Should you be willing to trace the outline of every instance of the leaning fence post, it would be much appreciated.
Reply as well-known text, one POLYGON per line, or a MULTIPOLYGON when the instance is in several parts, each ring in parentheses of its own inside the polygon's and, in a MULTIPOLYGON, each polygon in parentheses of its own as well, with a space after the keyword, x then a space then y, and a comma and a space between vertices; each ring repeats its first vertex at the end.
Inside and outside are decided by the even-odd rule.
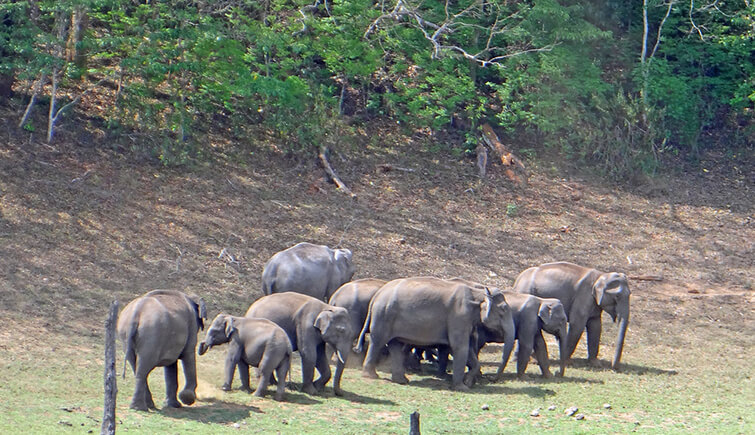
POLYGON ((115 363, 115 333, 118 308, 118 301, 116 300, 111 304, 109 313, 105 325, 105 359, 104 382, 104 412, 100 435, 110 435, 115 434, 115 413, 117 390, 115 363))
POLYGON ((419 420, 420 414, 416 411, 410 415, 410 430, 409 434, 412 435, 420 435, 420 418, 419 420))

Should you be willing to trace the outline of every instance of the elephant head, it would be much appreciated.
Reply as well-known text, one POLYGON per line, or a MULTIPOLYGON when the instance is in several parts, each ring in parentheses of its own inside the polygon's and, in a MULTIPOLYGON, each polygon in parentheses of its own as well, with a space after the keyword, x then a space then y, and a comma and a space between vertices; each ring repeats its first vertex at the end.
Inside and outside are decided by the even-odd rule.
POLYGON ((613 272, 601 274, 593 286, 593 295, 597 304, 600 308, 611 316, 614 322, 619 321, 619 331, 616 344, 616 350, 612 364, 612 368, 618 368, 623 348, 626 331, 628 326, 630 311, 630 306, 629 301, 631 293, 629 289, 626 274, 613 272))
MULTIPOLYGON (((333 283, 335 287, 332 291, 334 291, 344 283, 351 281, 351 280, 355 272, 355 269, 352 260, 353 255, 350 249, 333 249, 333 265, 336 271, 333 278, 335 282, 333 283)), ((331 297, 330 293, 327 297, 331 297)))
POLYGON ((352 344, 354 333, 348 312, 345 308, 339 307, 331 307, 321 312, 316 318, 314 324, 315 328, 319 330, 324 341, 335 349, 338 359, 334 382, 334 391, 336 395, 341 395, 340 382, 352 344))
POLYGON ((546 298, 542 303, 538 312, 538 316, 542 323, 542 329, 547 332, 556 336, 559 342, 560 362, 560 371, 557 376, 563 376, 565 372, 565 365, 567 357, 567 316, 563 304, 557 299, 546 298))
POLYGON ((204 340, 199 344, 198 355, 204 355, 212 346, 223 344, 228 342, 235 328, 232 317, 220 314, 216 316, 207 332, 204 340))

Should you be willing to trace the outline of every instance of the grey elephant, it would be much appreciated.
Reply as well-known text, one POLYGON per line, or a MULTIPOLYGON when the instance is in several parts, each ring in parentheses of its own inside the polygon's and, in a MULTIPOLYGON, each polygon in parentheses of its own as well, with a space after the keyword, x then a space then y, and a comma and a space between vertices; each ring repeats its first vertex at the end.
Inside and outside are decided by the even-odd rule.
POLYGON ((317 245, 305 242, 296 245, 273 255, 264 266, 262 277, 262 290, 264 295, 269 295, 274 293, 291 292, 302 293, 324 301, 328 300, 334 291, 350 280, 354 274, 354 267, 352 263, 352 252, 347 249, 332 249, 323 245, 317 245))
POLYGON ((568 319, 566 358, 570 358, 585 329, 587 333, 588 351, 588 362, 593 365, 597 364, 600 338, 602 326, 601 317, 603 311, 607 312, 614 321, 619 321, 619 328, 612 368, 618 369, 621 357, 630 314, 630 292, 625 274, 616 272, 604 273, 597 270, 566 262, 558 262, 545 264, 525 270, 518 277, 514 285, 515 292, 532 294, 536 296, 559 299, 564 306, 568 319))
POLYGON ((186 405, 192 404, 196 399, 197 378, 196 373, 196 355, 197 333, 199 329, 203 329, 206 312, 203 300, 191 297, 179 291, 169 290, 154 290, 130 302, 120 314, 117 326, 117 333, 124 346, 125 352, 125 359, 131 366, 135 376, 135 388, 130 407, 137 410, 156 409, 147 380, 150 373, 155 367, 163 366, 166 386, 166 396, 165 405, 171 407, 182 407, 177 398, 178 382, 177 378, 178 360, 182 361, 186 383, 178 398, 186 405))
POLYGON ((198 354, 203 355, 214 346, 230 343, 226 356, 225 367, 225 377, 222 389, 228 392, 231 388, 233 375, 236 365, 240 367, 241 387, 243 391, 251 392, 249 377, 249 366, 258 367, 260 375, 258 387, 253 394, 258 397, 263 397, 269 384, 270 378, 274 371, 279 380, 275 396, 275 400, 282 400, 284 396, 286 376, 290 368, 290 358, 293 351, 292 346, 284 330, 268 319, 237 317, 224 314, 219 314, 213 321, 206 334, 205 338, 199 345, 198 354))
POLYGON ((379 356, 384 346, 388 345, 392 363, 392 381, 406 384, 404 362, 405 344, 417 346, 448 346, 454 358, 453 365, 452 388, 466 391, 479 373, 479 364, 476 353, 472 351, 477 325, 483 324, 509 338, 508 342, 513 346, 515 329, 511 312, 502 293, 475 289, 464 284, 431 277, 418 277, 393 280, 387 283, 374 295, 370 304, 368 316, 361 332, 355 351, 361 352, 367 330, 370 330, 370 342, 363 366, 363 376, 377 378, 375 367, 379 356), (466 377, 464 370, 468 363, 471 368, 466 377))
POLYGON ((367 316, 370 301, 374 295, 387 281, 373 278, 366 278, 347 283, 338 288, 330 298, 329 303, 331 305, 345 308, 348 312, 351 322, 353 330, 356 334, 360 332, 367 316))
POLYGON ((335 395, 343 395, 340 382, 354 336, 347 310, 340 307, 334 307, 310 296, 297 293, 287 292, 263 296, 252 304, 246 313, 246 317, 265 318, 275 323, 285 331, 292 345, 293 350, 299 352, 302 364, 303 391, 311 395, 323 389, 332 376, 325 349, 327 343, 334 348, 338 356, 334 385, 335 395), (320 377, 313 382, 315 368, 320 372, 320 377))
MULTIPOLYGON (((565 372, 567 333, 567 316, 563 305, 558 299, 550 298, 541 298, 533 295, 504 292, 507 301, 512 311, 516 332, 516 338, 518 343, 517 364, 517 377, 523 377, 533 350, 543 377, 550 377, 549 360, 547 348, 542 331, 555 335, 559 342, 560 360, 560 369, 557 376, 563 376, 565 372)), ((484 343, 491 342, 502 342, 503 338, 487 328, 481 327, 478 331, 480 346, 484 343)), ((505 367, 505 363, 501 363, 495 377, 500 378, 505 367)), ((509 357, 505 354, 502 361, 507 361, 509 357)))

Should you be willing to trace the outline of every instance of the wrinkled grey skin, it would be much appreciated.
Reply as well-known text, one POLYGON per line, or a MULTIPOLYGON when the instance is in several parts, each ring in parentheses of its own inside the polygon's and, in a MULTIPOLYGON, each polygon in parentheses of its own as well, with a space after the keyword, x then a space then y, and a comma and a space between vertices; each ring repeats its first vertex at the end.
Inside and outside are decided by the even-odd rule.
MULTIPOLYGON (((504 292, 507 302, 511 308, 516 330, 516 338, 518 342, 517 365, 517 376, 522 378, 526 370, 530 357, 534 351, 538 364, 544 377, 551 377, 547 347, 541 331, 552 334, 558 339, 560 351, 560 369, 557 375, 563 377, 565 370, 567 334, 567 318, 563 305, 558 299, 537 297, 532 295, 504 292)), ((478 330, 480 343, 493 342, 500 342, 502 338, 484 327, 478 330)), ((497 371, 496 378, 500 378, 505 367, 503 363, 497 371)))
POLYGON ((274 370, 278 380, 275 400, 282 400, 285 392, 285 379, 290 367, 290 358, 293 351, 292 346, 284 330, 270 320, 257 318, 236 317, 220 313, 213 321, 206 334, 205 338, 199 345, 198 354, 203 355, 214 346, 229 343, 225 364, 225 377, 222 389, 230 392, 235 366, 239 365, 242 391, 251 392, 249 377, 249 366, 258 367, 260 375, 258 386, 253 395, 263 398, 274 370))
POLYGON ((372 278, 366 278, 347 283, 341 286, 330 298, 329 303, 331 305, 344 308, 348 311, 353 330, 357 335, 361 330, 367 316, 370 301, 374 295, 388 281, 372 278))
POLYGON ((163 366, 166 386, 166 406, 179 408, 181 404, 177 398, 178 382, 177 378, 178 360, 182 360, 186 384, 178 396, 183 404, 190 405, 196 400, 196 347, 198 330, 204 328, 205 308, 203 300, 190 297, 181 292, 172 290, 154 290, 130 302, 120 313, 117 326, 117 333, 124 346, 126 360, 131 366, 135 376, 135 389, 130 408, 140 410, 156 409, 147 381, 150 372, 156 367, 163 366))
POLYGON ((603 311, 607 312, 615 321, 619 320, 619 331, 612 366, 613 370, 618 370, 630 313, 630 292, 625 274, 613 272, 605 273, 589 268, 566 262, 545 264, 527 269, 520 274, 514 285, 515 292, 532 294, 536 296, 559 299, 564 306, 569 321, 566 353, 567 359, 571 357, 585 329, 587 330, 588 352, 588 362, 593 365, 597 365, 601 328, 601 317, 603 311))
MULTIPOLYGON (((303 391, 311 395, 323 389, 332 376, 325 349, 326 343, 332 346, 338 355, 334 385, 335 395, 343 395, 340 385, 341 378, 351 346, 354 334, 346 309, 332 306, 310 296, 297 293, 288 292, 263 296, 252 304, 246 313, 246 317, 265 318, 275 323, 285 331, 294 350, 299 352, 302 363, 303 391), (313 382, 315 368, 320 372, 320 377, 313 382)), ((278 382, 285 382, 281 378, 278 382)))
POLYGON ((306 243, 299 244, 277 253, 270 258, 264 267, 262 275, 262 290, 264 295, 269 295, 274 293, 293 292, 309 295, 323 301, 327 301, 335 290, 345 283, 351 280, 354 273, 354 267, 352 263, 352 252, 347 249, 332 249, 326 246, 306 243))
POLYGON ((366 332, 370 330, 370 341, 363 367, 363 376, 377 378, 375 367, 380 353, 385 345, 389 346, 392 362, 392 381, 399 383, 406 383, 404 362, 405 344, 417 346, 440 346, 447 345, 454 356, 452 384, 454 389, 467 390, 479 373, 480 367, 475 352, 470 352, 471 337, 476 337, 476 328, 481 323, 502 334, 509 334, 513 346, 514 326, 510 310, 502 293, 477 290, 463 284, 432 277, 417 277, 393 280, 387 283, 374 295, 370 304, 368 316, 363 327, 355 351, 360 353, 363 346, 366 332), (471 368, 465 377, 464 370, 468 363, 471 368))

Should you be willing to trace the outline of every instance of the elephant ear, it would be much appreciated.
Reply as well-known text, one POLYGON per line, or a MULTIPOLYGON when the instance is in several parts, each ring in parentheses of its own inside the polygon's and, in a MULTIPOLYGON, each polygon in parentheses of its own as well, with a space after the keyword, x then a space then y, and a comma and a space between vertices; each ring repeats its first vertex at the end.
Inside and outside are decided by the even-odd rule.
POLYGON ((203 298, 194 296, 190 296, 189 298, 192 304, 197 315, 197 322, 200 330, 204 330, 204 320, 207 319, 206 306, 203 298))
POLYGON ((596 302, 599 306, 603 306, 604 303, 605 291, 608 281, 605 275, 601 275, 596 281, 593 286, 593 296, 596 302))
POLYGON ((236 329, 233 317, 228 317, 226 318, 225 323, 225 334, 228 339, 236 329))
POLYGON ((332 314, 332 312, 327 310, 321 312, 316 318, 314 323, 314 327, 318 329, 321 333, 325 333, 325 331, 329 325, 332 314))
POLYGON ((552 314, 552 307, 548 304, 541 304, 540 308, 538 312, 538 316, 543 322, 543 323, 547 325, 551 322, 552 314))
POLYGON ((489 289, 485 288, 485 296, 483 302, 480 303, 481 321, 486 322, 490 318, 493 304, 494 304, 493 298, 491 294, 489 289))

